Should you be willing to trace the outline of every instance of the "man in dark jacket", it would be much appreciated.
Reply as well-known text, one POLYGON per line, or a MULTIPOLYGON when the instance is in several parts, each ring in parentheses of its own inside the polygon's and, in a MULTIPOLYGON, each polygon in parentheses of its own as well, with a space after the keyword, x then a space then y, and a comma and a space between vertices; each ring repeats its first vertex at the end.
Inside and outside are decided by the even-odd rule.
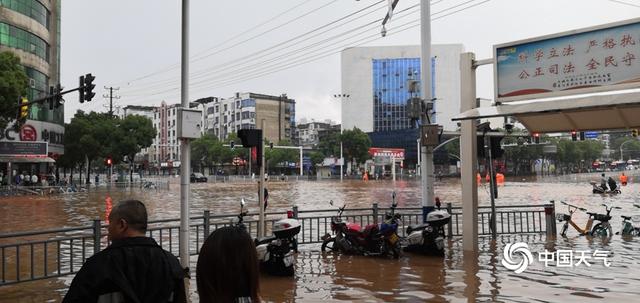
POLYGON ((154 239, 145 236, 147 225, 147 212, 143 203, 136 200, 127 200, 119 203, 112 209, 109 216, 108 237, 112 242, 107 248, 88 259, 74 278, 62 303, 83 302, 99 303, 108 302, 160 303, 164 302, 179 303, 186 302, 184 283, 184 273, 176 257, 159 246, 154 239))

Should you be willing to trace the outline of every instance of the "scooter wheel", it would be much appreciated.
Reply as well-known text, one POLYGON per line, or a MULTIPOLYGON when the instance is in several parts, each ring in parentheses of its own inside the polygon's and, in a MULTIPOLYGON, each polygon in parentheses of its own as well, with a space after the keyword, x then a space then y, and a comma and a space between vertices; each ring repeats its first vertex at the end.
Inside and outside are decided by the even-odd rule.
POLYGON ((323 242, 321 246, 321 251, 323 252, 330 251, 328 252, 333 252, 338 251, 338 247, 336 245, 336 240, 335 238, 331 238, 324 241, 323 242))

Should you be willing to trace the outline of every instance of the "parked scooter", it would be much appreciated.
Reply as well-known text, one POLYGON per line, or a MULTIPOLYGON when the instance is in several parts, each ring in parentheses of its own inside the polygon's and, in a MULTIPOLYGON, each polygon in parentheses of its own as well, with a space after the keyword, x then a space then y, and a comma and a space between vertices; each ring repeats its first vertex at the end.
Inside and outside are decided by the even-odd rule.
MULTIPOLYGON (((275 221, 272 230, 274 235, 255 239, 255 244, 257 252, 257 256, 262 270, 272 275, 283 276, 293 276, 295 268, 293 254, 297 252, 298 243, 295 237, 300 231, 301 226, 298 220, 291 218, 275 221)), ((243 211, 245 204, 244 198, 241 202, 241 208, 236 225, 245 228, 244 222, 244 218, 248 213, 248 211, 243 211)))
MULTIPOLYGON (((335 236, 332 236, 328 233, 322 237, 323 242, 321 248, 323 252, 327 251, 340 252, 348 254, 355 254, 371 256, 389 256, 397 259, 400 255, 400 239, 397 234, 398 222, 400 219, 400 215, 395 213, 395 209, 397 205, 394 192, 393 197, 393 202, 389 212, 385 214, 385 221, 381 224, 368 224, 362 232, 360 224, 343 221, 341 216, 347 204, 339 207, 337 216, 332 217, 331 222, 331 229, 335 236)), ((329 202, 333 207, 333 201, 329 202)))
MULTIPOLYGON (((636 216, 630 217, 632 216, 626 216, 622 215, 621 217, 623 218, 621 231, 615 234, 619 234, 623 236, 640 236, 640 219, 636 216)), ((636 204, 634 204, 635 207, 640 208, 640 205, 636 204)))
POLYGON ((407 252, 415 252, 427 255, 440 256, 444 256, 444 240, 445 236, 444 231, 444 226, 450 222, 451 216, 446 210, 441 210, 438 206, 438 210, 434 210, 427 214, 426 222, 418 225, 409 226, 406 231, 408 235, 406 239, 407 245, 403 250, 407 252))

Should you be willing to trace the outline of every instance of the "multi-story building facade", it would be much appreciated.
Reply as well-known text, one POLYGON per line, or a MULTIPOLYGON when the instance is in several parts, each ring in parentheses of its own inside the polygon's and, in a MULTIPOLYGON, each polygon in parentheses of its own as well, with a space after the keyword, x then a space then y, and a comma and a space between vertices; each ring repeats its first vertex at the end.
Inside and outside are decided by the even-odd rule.
MULTIPOLYGON (((316 148, 320 141, 321 135, 325 135, 331 130, 336 129, 336 127, 330 123, 322 122, 314 122, 302 123, 298 123, 296 126, 296 136, 297 140, 296 144, 305 148, 316 148)), ((339 127, 337 132, 340 132, 339 127)))
POLYGON ((182 107, 181 104, 177 104, 167 105, 165 101, 162 101, 161 106, 153 109, 153 124, 156 131, 156 137, 148 151, 149 155, 149 161, 157 168, 163 171, 170 171, 175 168, 179 168, 181 164, 180 161, 181 150, 179 141, 176 134, 176 128, 178 109, 182 107))
MULTIPOLYGON (((409 82, 414 81, 420 82, 421 69, 420 60, 420 46, 363 47, 349 48, 342 51, 341 59, 342 79, 342 94, 350 96, 342 99, 342 124, 345 129, 359 128, 371 137, 373 146, 405 148, 405 156, 409 162, 415 162, 417 157, 417 128, 407 115, 407 102, 411 97, 421 97, 420 87, 412 93, 409 89, 409 82)), ((435 101, 432 122, 443 125, 445 131, 455 131, 458 125, 450 120, 460 112, 460 79, 459 58, 464 49, 461 44, 432 45, 432 90, 435 101)))
MULTIPOLYGON (((50 86, 54 86, 60 82, 60 0, 41 1, 35 0, 0 0, 0 52, 9 51, 18 56, 29 80, 29 86, 26 97, 31 101, 47 94, 50 86)), ((48 157, 31 157, 31 161, 20 160, 4 157, 0 161, 14 164, 10 170, 45 173, 53 159, 64 153, 63 139, 64 133, 64 105, 51 111, 47 104, 31 106, 27 121, 18 134, 9 129, 9 136, 3 136, 2 141, 12 141, 16 144, 21 141, 28 141, 47 142, 48 157)))
POLYGON ((261 129, 262 122, 264 119, 264 136, 268 141, 276 143, 284 140, 291 141, 294 136, 295 124, 295 100, 289 98, 284 94, 280 96, 275 96, 251 93, 236 93, 234 97, 219 99, 215 99, 211 102, 204 104, 205 109, 204 126, 205 131, 216 136, 224 141, 231 133, 236 133, 241 129, 261 129))

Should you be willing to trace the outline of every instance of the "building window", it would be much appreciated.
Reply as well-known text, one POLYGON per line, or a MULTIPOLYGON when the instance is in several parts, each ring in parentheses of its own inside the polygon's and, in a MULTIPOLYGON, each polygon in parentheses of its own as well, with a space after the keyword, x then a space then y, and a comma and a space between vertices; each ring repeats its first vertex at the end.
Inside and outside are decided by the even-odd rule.
POLYGON ((224 104, 224 112, 227 112, 228 110, 227 104, 224 104))
POLYGON ((0 6, 10 9, 19 13, 27 16, 36 21, 44 26, 49 30, 49 21, 50 13, 43 4, 36 0, 0 0, 0 6))
POLYGON ((237 102, 236 100, 236 108, 240 108, 241 103, 240 103, 239 99, 237 102))
POLYGON ((236 120, 240 120, 240 112, 239 112, 237 113, 236 114, 236 120))
POLYGON ((31 33, 8 24, 0 22, 0 45, 16 48, 36 55, 49 63, 49 46, 46 41, 31 33))
POLYGON ((246 100, 242 100, 241 103, 242 108, 249 107, 254 107, 256 106, 256 102, 255 99, 244 99, 246 100))
POLYGON ((215 107, 215 112, 218 113, 219 111, 219 107, 217 104, 215 107))

